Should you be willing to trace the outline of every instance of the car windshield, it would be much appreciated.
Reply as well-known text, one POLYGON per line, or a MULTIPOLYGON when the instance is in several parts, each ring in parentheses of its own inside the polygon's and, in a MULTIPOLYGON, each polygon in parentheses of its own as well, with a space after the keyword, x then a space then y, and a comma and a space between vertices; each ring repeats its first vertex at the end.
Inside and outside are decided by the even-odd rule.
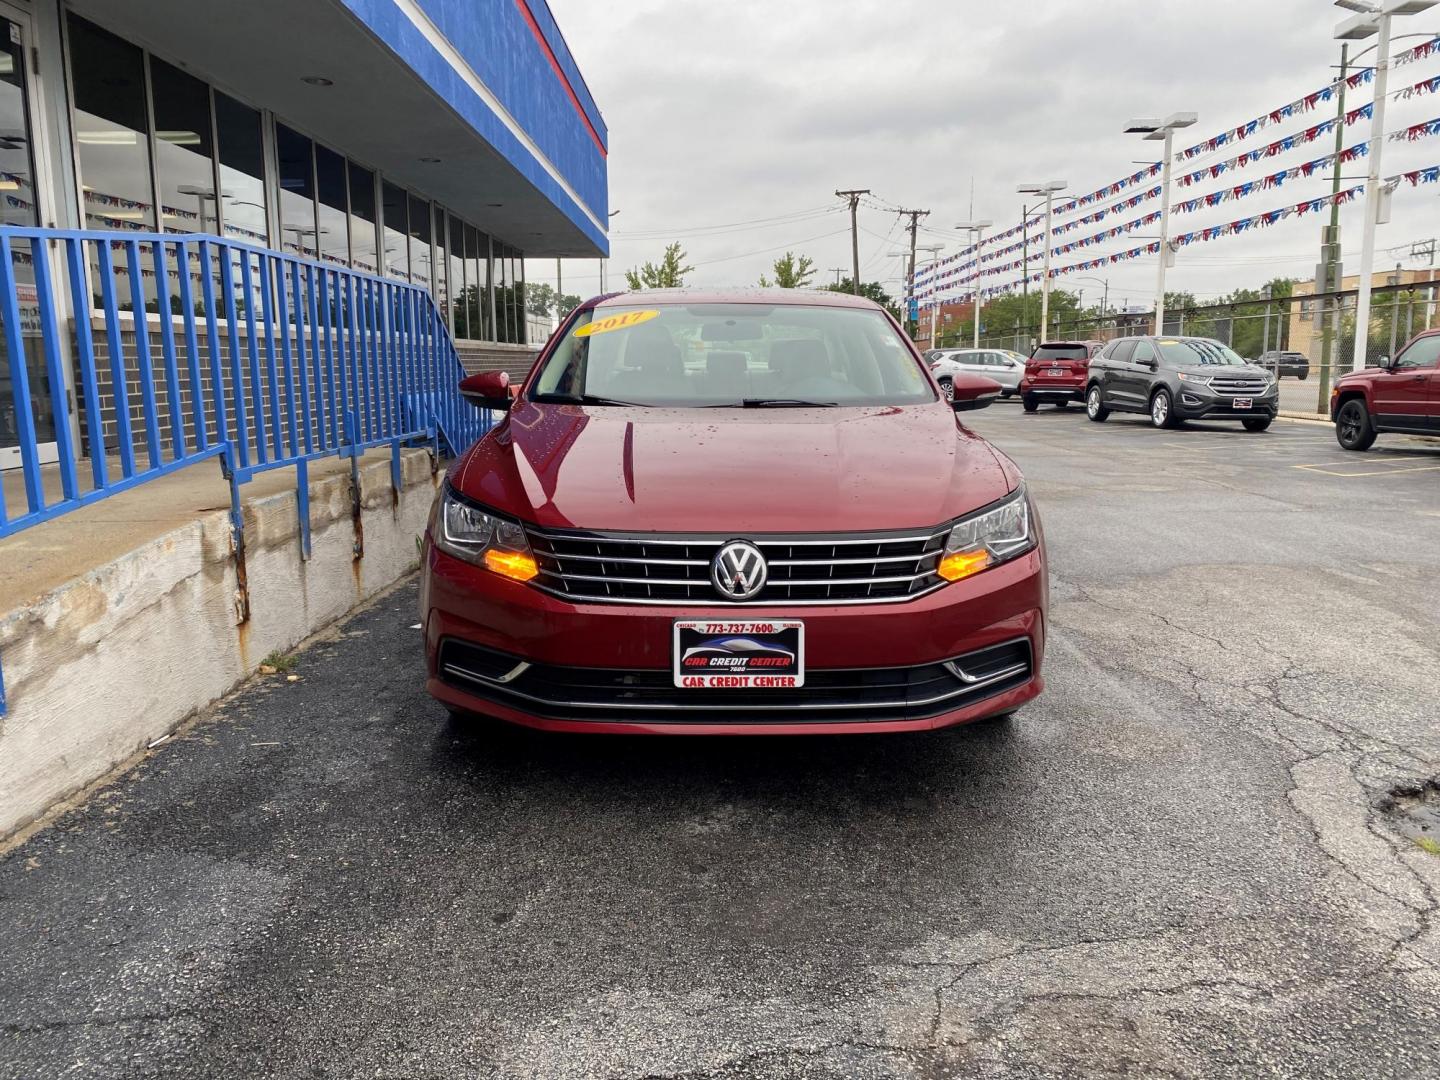
POLYGON ((582 313, 553 351, 536 378, 530 396, 537 401, 668 407, 742 407, 826 405, 902 405, 938 400, 919 363, 887 318, 877 310, 815 305, 719 304, 616 305, 582 313))
POLYGON ((1221 342, 1207 339, 1162 339, 1156 343, 1167 366, 1219 365, 1245 365, 1247 361, 1221 342))

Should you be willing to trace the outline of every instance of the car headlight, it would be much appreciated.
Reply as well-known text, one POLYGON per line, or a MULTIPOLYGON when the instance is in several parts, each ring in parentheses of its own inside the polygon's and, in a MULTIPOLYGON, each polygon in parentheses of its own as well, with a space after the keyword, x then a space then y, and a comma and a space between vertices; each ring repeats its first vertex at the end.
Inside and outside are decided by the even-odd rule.
POLYGON ((1037 544, 1028 497, 1022 484, 998 506, 958 522, 952 528, 936 572, 944 580, 953 582, 1015 558, 1033 549, 1037 544))
POLYGON ((437 547, 456 558, 484 567, 502 576, 524 582, 534 578, 539 571, 523 528, 518 522, 488 512, 458 496, 447 485, 443 491, 432 538, 437 547))
POLYGON ((1205 376, 1181 372, 1177 372, 1178 379, 1184 382, 1201 385, 1209 385, 1212 379, 1212 376, 1205 376))

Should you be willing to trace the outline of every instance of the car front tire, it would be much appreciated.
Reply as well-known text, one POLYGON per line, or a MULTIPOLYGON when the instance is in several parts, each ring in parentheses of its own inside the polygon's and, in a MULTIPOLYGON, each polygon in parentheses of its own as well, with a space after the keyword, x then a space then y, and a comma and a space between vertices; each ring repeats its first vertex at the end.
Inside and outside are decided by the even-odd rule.
POLYGON ((953 402, 954 393, 953 386, 953 380, 949 377, 943 377, 937 380, 945 400, 953 402))
POLYGON ((1089 419, 1095 422, 1104 422, 1110 414, 1110 410, 1104 406, 1101 391, 1099 385, 1092 385, 1087 393, 1086 404, 1086 412, 1089 419))
POLYGON ((1155 393, 1151 400, 1150 413, 1153 426, 1158 429, 1169 429, 1175 427, 1175 421, 1173 411, 1173 403, 1170 393, 1167 389, 1162 388, 1155 393))
POLYGON ((1366 451, 1373 445, 1377 436, 1373 423, 1363 400, 1359 398, 1352 398, 1341 406, 1336 416, 1335 425, 1337 441, 1342 448, 1353 451, 1366 451))

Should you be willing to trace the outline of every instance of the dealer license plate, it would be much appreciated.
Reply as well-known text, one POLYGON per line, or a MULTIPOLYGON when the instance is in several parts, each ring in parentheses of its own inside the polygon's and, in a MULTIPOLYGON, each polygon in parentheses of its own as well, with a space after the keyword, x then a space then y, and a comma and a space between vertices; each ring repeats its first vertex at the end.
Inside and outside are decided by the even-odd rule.
POLYGON ((675 686, 682 688, 744 689, 749 688, 799 688, 804 682, 804 622, 783 620, 761 621, 678 620, 674 623, 672 667, 675 686))
POLYGON ((1248 410, 1253 408, 1253 398, 1235 398, 1233 401, 1233 408, 1237 410, 1248 410))

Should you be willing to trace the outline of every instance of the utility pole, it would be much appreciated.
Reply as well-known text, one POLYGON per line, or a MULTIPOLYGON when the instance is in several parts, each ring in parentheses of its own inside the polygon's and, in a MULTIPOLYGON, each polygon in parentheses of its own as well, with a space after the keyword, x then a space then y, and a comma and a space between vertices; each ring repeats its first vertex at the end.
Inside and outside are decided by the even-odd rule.
POLYGON ((929 210, 902 209, 897 211, 900 217, 908 216, 910 220, 908 228, 910 237, 909 268, 907 280, 905 314, 907 323, 911 322, 911 309, 915 310, 914 326, 911 333, 912 339, 918 324, 918 306, 914 302, 916 255, 918 219, 929 215, 929 210))
POLYGON ((857 297, 860 293, 860 269, 858 247, 858 233, 857 210, 860 197, 871 193, 869 189, 852 189, 848 190, 836 190, 835 195, 848 199, 851 224, 852 242, 852 262, 853 268, 852 291, 857 297))
MULTIPOLYGON (((1315 282, 1315 293, 1340 293, 1343 279, 1338 201, 1331 199, 1329 225, 1322 228, 1321 260, 1315 282)), ((1319 304, 1317 314, 1321 322, 1322 339, 1317 404, 1317 412, 1328 412, 1334 355, 1338 344, 1334 330, 1341 302, 1339 295, 1319 304), (1327 311, 1333 305, 1337 315, 1335 320, 1327 318, 1327 311)), ((1342 44, 1338 86, 1335 131, 1335 157, 1332 173, 1332 195, 1338 195, 1342 181, 1342 163, 1339 156, 1343 149, 1346 84, 1348 73, 1348 42, 1342 44)))
POLYGON ((1377 37, 1368 161, 1369 167, 1365 186, 1365 204, 1355 319, 1353 370, 1362 370, 1368 363, 1367 349, 1371 306, 1372 275, 1378 225, 1388 222, 1392 188, 1381 183, 1381 155, 1386 138, 1385 119, 1390 65, 1391 23, 1393 16, 1417 14, 1435 6, 1436 0, 1346 0, 1340 5, 1357 13, 1335 27, 1335 39, 1345 41, 1363 40, 1372 36, 1377 37))
POLYGON ((1155 309, 1154 335, 1164 335, 1165 283, 1166 271, 1173 255, 1169 245, 1168 231, 1170 209, 1169 205, 1173 150, 1173 136, 1175 131, 1195 124, 1198 116, 1193 112, 1173 113, 1164 119, 1141 118, 1131 121, 1125 129, 1126 133, 1142 133, 1147 141, 1161 141, 1163 145, 1159 245, 1155 309))
POLYGON ((1041 311, 1039 341, 1043 342, 1046 338, 1048 317, 1050 288, 1051 283, 1050 270, 1053 200, 1055 193, 1066 188, 1066 182, 1062 180, 1054 180, 1043 183, 1021 185, 1016 188, 1017 193, 1043 195, 1045 202, 1045 222, 1043 234, 1044 249, 1041 311))
POLYGON ((829 268, 829 272, 835 273, 835 284, 838 288, 841 282, 843 273, 843 268, 829 268))

